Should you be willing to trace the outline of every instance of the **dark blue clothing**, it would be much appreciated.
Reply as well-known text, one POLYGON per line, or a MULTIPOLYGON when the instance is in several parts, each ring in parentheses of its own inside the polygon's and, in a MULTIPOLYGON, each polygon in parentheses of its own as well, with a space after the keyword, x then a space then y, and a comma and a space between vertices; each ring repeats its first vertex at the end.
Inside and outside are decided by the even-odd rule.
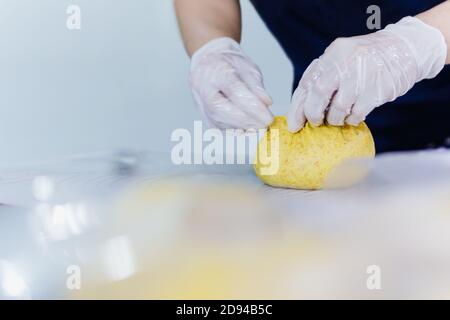
MULTIPOLYGON (((312 61, 320 56, 331 42, 339 37, 346 37, 367 34, 373 31, 367 29, 367 20, 370 15, 366 12, 369 5, 378 5, 381 10, 381 27, 394 23, 406 16, 414 16, 445 1, 442 0, 405 0, 401 1, 389 0, 380 1, 372 0, 355 0, 351 1, 325 0, 316 0, 312 1, 302 0, 251 0, 254 6, 270 30, 278 40, 280 44, 292 62, 294 69, 294 90, 297 85, 304 71, 312 61)), ((433 146, 443 146, 450 135, 450 67, 446 66, 444 70, 434 79, 422 81, 406 94, 395 101, 378 108, 369 115, 367 122, 375 137, 378 152, 421 149, 433 146)))

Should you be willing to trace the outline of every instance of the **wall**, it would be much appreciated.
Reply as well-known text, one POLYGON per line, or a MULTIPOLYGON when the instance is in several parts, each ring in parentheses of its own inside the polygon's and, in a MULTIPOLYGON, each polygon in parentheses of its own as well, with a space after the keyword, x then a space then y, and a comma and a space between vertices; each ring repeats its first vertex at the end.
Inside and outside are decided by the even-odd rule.
MULTIPOLYGON (((123 0, 0 0, 0 137, 0 165, 9 167, 21 164, 46 161, 70 155, 110 149, 129 148, 164 151, 171 150, 170 134, 176 127, 192 128, 194 120, 201 118, 193 103, 187 83, 189 64, 180 40, 171 1, 123 0), (71 31, 66 28, 66 8, 74 3, 81 8, 81 30, 71 31)), ((259 18, 248 0, 242 0, 244 23, 243 45, 246 51, 260 66, 265 76, 267 87, 275 101, 274 113, 286 112, 289 101, 292 77, 291 66, 284 54, 259 18)))

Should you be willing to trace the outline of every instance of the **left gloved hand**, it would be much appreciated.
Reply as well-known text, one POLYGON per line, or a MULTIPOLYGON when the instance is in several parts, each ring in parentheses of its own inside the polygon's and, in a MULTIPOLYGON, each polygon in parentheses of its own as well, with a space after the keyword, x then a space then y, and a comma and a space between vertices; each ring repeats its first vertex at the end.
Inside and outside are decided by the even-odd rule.
POLYGON ((314 60, 305 72, 293 96, 291 108, 288 114, 288 126, 290 131, 295 132, 301 129, 307 121, 316 126, 321 125, 325 120, 332 125, 340 126, 345 124, 354 125, 361 123, 372 110, 381 105, 394 100, 408 91, 419 81, 435 77, 444 68, 447 52, 447 45, 441 32, 416 18, 407 17, 394 24, 389 25, 384 29, 368 35, 345 38, 339 38, 330 45, 319 59, 314 60))

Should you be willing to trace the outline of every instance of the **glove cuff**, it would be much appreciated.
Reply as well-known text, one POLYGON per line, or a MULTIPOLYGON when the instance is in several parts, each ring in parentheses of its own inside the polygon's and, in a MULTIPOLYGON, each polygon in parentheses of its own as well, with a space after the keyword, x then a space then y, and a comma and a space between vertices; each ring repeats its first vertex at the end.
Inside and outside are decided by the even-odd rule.
POLYGON ((233 51, 234 52, 239 51, 240 53, 241 48, 239 43, 233 39, 228 37, 219 37, 221 38, 216 38, 208 42, 201 47, 192 55, 191 60, 191 71, 197 65, 199 60, 208 55, 212 53, 233 51))
POLYGON ((414 17, 409 16, 402 19, 395 24, 388 25, 383 31, 384 31, 394 34, 404 40, 410 48, 418 66, 418 78, 417 82, 426 79, 431 79, 438 75, 445 65, 447 54, 447 45, 443 34, 437 29, 414 17))

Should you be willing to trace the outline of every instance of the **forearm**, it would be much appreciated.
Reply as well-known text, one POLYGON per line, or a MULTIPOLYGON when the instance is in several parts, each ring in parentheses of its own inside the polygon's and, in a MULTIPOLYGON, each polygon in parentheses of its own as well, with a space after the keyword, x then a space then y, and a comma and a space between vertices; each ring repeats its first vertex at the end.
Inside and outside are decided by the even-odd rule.
POLYGON ((447 1, 429 10, 418 15, 417 18, 430 25, 440 30, 444 37, 446 41, 447 45, 447 58, 446 63, 450 65, 450 0, 447 1))
POLYGON ((239 0, 174 0, 177 17, 181 33, 187 53, 191 56, 195 51, 214 38, 223 37, 229 37, 239 42, 241 35, 241 14, 239 0))

